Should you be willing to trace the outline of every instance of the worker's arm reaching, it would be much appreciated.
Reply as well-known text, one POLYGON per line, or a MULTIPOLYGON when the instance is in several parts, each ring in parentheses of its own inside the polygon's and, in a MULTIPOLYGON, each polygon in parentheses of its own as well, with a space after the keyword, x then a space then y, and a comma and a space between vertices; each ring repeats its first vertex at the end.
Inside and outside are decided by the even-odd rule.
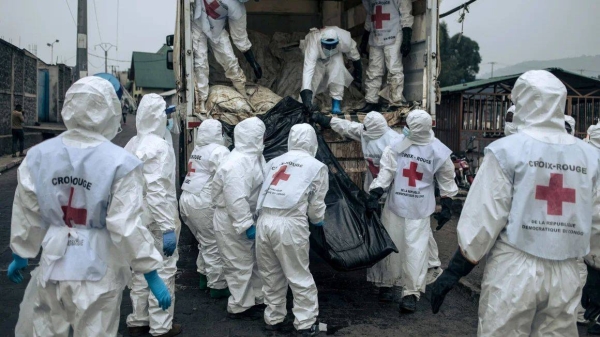
POLYGON ((143 206, 143 188, 144 180, 141 165, 124 177, 113 183, 111 190, 112 197, 107 212, 106 225, 114 245, 120 249, 123 257, 131 267, 133 271, 146 274, 161 267, 162 257, 155 247, 152 235, 142 220, 143 206))
POLYGON ((307 212, 309 221, 310 223, 315 224, 322 223, 324 219, 326 209, 326 205, 324 200, 328 190, 329 186, 328 170, 326 166, 323 166, 317 175, 317 179, 314 180, 310 186, 311 193, 309 194, 308 203, 308 208, 307 212))
POLYGON ((13 253, 24 259, 35 258, 38 254, 43 240, 49 227, 42 222, 33 178, 30 174, 27 163, 27 158, 26 158, 19 167, 17 173, 17 179, 18 183, 13 204, 11 223, 11 229, 10 246, 13 253))

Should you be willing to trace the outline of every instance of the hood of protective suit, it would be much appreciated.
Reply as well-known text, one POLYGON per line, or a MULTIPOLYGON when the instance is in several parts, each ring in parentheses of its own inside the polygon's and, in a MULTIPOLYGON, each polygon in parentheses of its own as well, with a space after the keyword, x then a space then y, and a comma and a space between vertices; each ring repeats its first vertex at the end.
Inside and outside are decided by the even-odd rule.
POLYGON ((166 103, 162 97, 156 94, 146 94, 142 99, 137 110, 136 123, 137 131, 138 135, 143 135, 154 134, 162 138, 164 137, 166 127, 167 117, 165 113, 166 103))
POLYGON ((212 119, 207 120, 203 121, 197 131, 197 136, 195 142, 195 146, 203 146, 208 145, 214 143, 220 145, 224 145, 224 140, 222 132, 222 125, 219 121, 212 119))
POLYGON ((121 106, 112 84, 108 81, 99 77, 91 76, 80 79, 74 83, 66 93, 64 105, 61 114, 65 125, 68 130, 75 130, 86 133, 93 133, 101 135, 111 141, 116 135, 120 126, 121 114, 121 106))
MULTIPOLYGON (((513 122, 510 122, 505 121, 504 130, 504 134, 507 136, 517 133, 518 131, 517 125, 513 122)), ((514 121, 514 113, 516 109, 515 105, 513 105, 508 109, 506 114, 513 113, 513 121, 514 121)))
POLYGON ((363 132, 363 136, 369 140, 375 140, 383 136, 389 129, 386 118, 382 114, 378 112, 372 111, 367 114, 363 120, 363 124, 366 130, 363 132))
POLYGON ((574 136, 575 134, 575 127, 576 123, 575 119, 572 116, 566 115, 564 117, 565 122, 569 124, 571 128, 571 130, 570 134, 574 136))
POLYGON ((513 118, 513 122, 518 125, 520 130, 527 130, 534 133, 566 133, 564 115, 564 110, 566 101, 567 91, 565 87, 561 81, 548 71, 540 70, 534 70, 525 73, 519 77, 512 91, 512 96, 516 106, 516 110, 513 118))
POLYGON ((292 127, 288 139, 288 150, 298 150, 306 152, 314 157, 317 153, 318 145, 316 133, 312 126, 308 124, 297 124, 292 127))
POLYGON ((252 117, 247 119, 246 119, 236 125, 234 129, 234 134, 235 150, 242 153, 261 155, 262 154, 264 147, 263 139, 266 128, 263 122, 258 117, 252 117))
POLYGON ((430 114, 423 110, 412 110, 408 115, 406 119, 407 124, 410 131, 409 138, 413 144, 420 145, 424 145, 428 144, 433 140, 434 136, 432 129, 432 119, 430 114))
POLYGON ((587 133, 588 135, 588 142, 595 147, 600 149, 600 122, 599 124, 589 126, 587 133))

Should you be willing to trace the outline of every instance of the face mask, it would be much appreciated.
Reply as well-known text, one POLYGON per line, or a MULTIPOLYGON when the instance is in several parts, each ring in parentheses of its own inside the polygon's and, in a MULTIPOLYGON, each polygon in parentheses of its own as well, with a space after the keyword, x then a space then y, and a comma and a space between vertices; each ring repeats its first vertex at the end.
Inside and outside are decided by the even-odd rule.
POLYGON ((331 49, 325 49, 325 48, 323 49, 324 55, 328 58, 329 58, 334 55, 338 53, 338 49, 337 48, 331 49))
POLYGON ((172 131, 173 127, 173 121, 172 119, 168 119, 167 122, 167 129, 170 131, 172 131))
POLYGON ((402 131, 403 134, 408 138, 410 137, 411 133, 410 129, 409 128, 405 126, 402 131))
POLYGON ((504 133, 507 136, 509 136, 518 132, 518 128, 516 127, 514 123, 510 122, 505 122, 504 133))

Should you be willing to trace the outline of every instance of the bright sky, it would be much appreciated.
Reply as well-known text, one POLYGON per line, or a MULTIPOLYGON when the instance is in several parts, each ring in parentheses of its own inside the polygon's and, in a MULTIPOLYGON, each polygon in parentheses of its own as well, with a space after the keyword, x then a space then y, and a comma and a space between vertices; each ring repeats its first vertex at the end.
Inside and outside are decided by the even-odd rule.
MULTIPOLYGON (((497 68, 530 60, 544 60, 586 55, 600 55, 600 39, 597 35, 600 30, 600 22, 597 18, 599 0, 479 0, 471 5, 464 24, 464 34, 479 42, 482 57, 481 72, 489 71, 489 62, 498 62, 497 68)), ((165 36, 173 32, 175 23, 175 0, 88 0, 88 21, 89 53, 102 57, 89 56, 89 73, 102 72, 104 67, 103 51, 99 48, 93 49, 97 43, 106 42, 118 45, 118 51, 113 48, 109 53, 109 58, 127 62, 109 61, 108 65, 117 65, 122 71, 128 68, 132 51, 155 52, 163 45, 165 36), (119 8, 118 23, 119 35, 117 39, 117 8, 119 8)), ((67 6, 69 5, 76 20, 77 0, 46 0, 42 1, 22 0, 18 1, 2 0, 0 4, 0 36, 23 48, 33 44, 37 45, 38 56, 49 63, 51 50, 46 44, 55 40, 61 40, 54 47, 54 58, 69 65, 75 65, 76 41, 76 26, 67 6)), ((460 32, 461 26, 457 21, 457 13, 444 19, 448 23, 451 35, 460 32)), ((442 0, 441 12, 448 11, 466 0, 442 0)))
MULTIPOLYGON (((172 0, 88 0, 88 49, 90 53, 102 57, 89 56, 89 74, 104 72, 104 51, 98 47, 93 47, 101 42, 111 43, 118 46, 118 50, 112 48, 108 54, 108 58, 127 62, 108 61, 108 66, 117 65, 121 71, 129 68, 132 51, 156 52, 164 44, 166 35, 173 33, 175 27, 176 1, 172 0), (117 38, 117 9, 118 7, 118 29, 120 33, 117 38)), ((0 36, 6 40, 12 39, 12 43, 23 48, 33 44, 37 45, 37 56, 49 63, 51 56, 51 48, 45 45, 57 39, 61 42, 54 44, 54 61, 65 62, 70 66, 75 66, 76 39, 77 0, 46 0, 42 1, 22 0, 17 1, 1 0, 0 5, 0 36), (73 14, 72 19, 67 3, 73 14)))
MULTIPOLYGON (((495 67, 499 68, 531 60, 548 60, 587 55, 600 55, 600 22, 598 18, 599 0, 479 0, 470 6, 464 22, 464 34, 478 42, 482 58, 481 73, 490 71, 489 62, 499 62, 495 67)), ((457 22, 459 16, 459 12, 442 19, 448 24, 450 35, 461 32, 461 24, 457 22)), ((465 2, 465 0, 443 0, 440 12, 445 12, 465 2)))

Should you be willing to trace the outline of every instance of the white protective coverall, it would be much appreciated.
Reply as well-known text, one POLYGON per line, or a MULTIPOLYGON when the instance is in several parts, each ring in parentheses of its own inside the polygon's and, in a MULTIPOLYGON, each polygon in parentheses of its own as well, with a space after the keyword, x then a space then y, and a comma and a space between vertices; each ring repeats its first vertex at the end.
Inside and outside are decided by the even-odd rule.
POLYGON ((218 246, 223 262, 223 270, 231 295, 228 301, 228 312, 234 314, 242 313, 255 305, 263 303, 262 284, 256 263, 254 240, 247 239, 246 232, 255 222, 255 214, 258 197, 263 180, 263 169, 266 164, 262 153, 264 148, 263 137, 266 129, 264 124, 258 117, 251 117, 237 124, 234 130, 235 148, 223 163, 218 168, 213 179, 212 194, 216 207, 214 215, 214 227, 218 246))
POLYGON ((217 61, 224 68, 226 77, 231 80, 234 86, 238 91, 245 90, 246 77, 234 53, 229 37, 231 33, 231 38, 236 47, 243 53, 251 49, 251 43, 246 30, 247 20, 245 5, 238 0, 203 0, 196 2, 192 27, 192 33, 194 56, 194 71, 201 102, 206 102, 209 92, 209 76, 208 47, 209 43, 217 61), (228 22, 230 34, 224 27, 228 22))
POLYGON ((313 97, 329 89, 329 94, 332 99, 343 101, 344 87, 349 87, 353 80, 352 76, 345 66, 344 61, 344 53, 351 61, 356 61, 360 60, 360 55, 357 49, 356 43, 352 38, 350 32, 334 26, 328 26, 322 29, 312 28, 305 38, 300 43, 300 47, 304 54, 304 60, 302 90, 307 89, 313 91, 313 97), (339 41, 334 55, 328 57, 324 52, 321 43, 322 33, 325 31, 334 32, 339 41))
POLYGON ((195 141, 195 147, 188 163, 188 173, 182 185, 182 194, 180 200, 180 208, 182 218, 198 241, 199 254, 197 260, 198 272, 208 278, 208 287, 212 289, 225 289, 227 285, 222 269, 222 261, 216 240, 213 222, 215 205, 212 199, 212 180, 218 166, 229 156, 229 151, 224 145, 221 122, 211 119, 203 121, 198 129, 195 141))
POLYGON ((407 124, 410 129, 410 137, 402 135, 400 141, 390 145, 384 150, 380 163, 380 171, 378 177, 370 184, 370 191, 377 188, 391 188, 382 213, 382 222, 399 251, 390 255, 370 269, 368 275, 371 281, 384 286, 403 286, 402 298, 414 294, 419 300, 421 292, 425 293, 426 277, 428 265, 426 252, 430 249, 431 234, 430 217, 435 209, 434 176, 437 180, 441 197, 453 197, 459 192, 455 180, 454 165, 450 157, 451 151, 433 135, 431 115, 422 110, 413 110, 407 117, 407 124))
POLYGON ((514 114, 516 108, 513 104, 507 111, 507 116, 510 112, 511 113, 513 114, 513 122, 509 122, 505 121, 504 129, 504 133, 506 137, 507 136, 514 134, 518 132, 518 129, 514 122, 514 114))
MULTIPOLYGON (((582 289, 586 282, 588 274, 587 267, 584 261, 583 257, 577 260, 578 262, 579 273, 582 289)), ((589 322, 584 318, 585 310, 579 302, 577 312, 577 322, 585 324, 589 322)), ((570 134, 573 136, 575 135, 575 129, 576 123, 575 119, 571 116, 565 114, 565 122, 569 124, 571 128, 570 134)), ((590 127, 591 128, 594 126, 590 127)))
POLYGON ((367 103, 378 103, 380 95, 389 100, 390 104, 397 105, 404 101, 403 93, 404 85, 404 79, 402 57, 400 50, 403 37, 402 28, 412 28, 414 21, 412 13, 412 0, 361 0, 367 12, 367 18, 365 22, 365 30, 371 33, 369 39, 369 62, 365 80, 366 94, 365 98, 367 103), (387 68, 388 72, 387 77, 387 87, 380 93, 383 77, 387 68))
POLYGON ((566 133, 564 126, 564 110, 567 92, 563 84, 553 75, 545 71, 529 71, 518 79, 511 94, 516 105, 514 119, 520 126, 517 134, 496 141, 488 147, 477 177, 469 192, 458 225, 458 242, 463 256, 475 264, 487 255, 479 307, 478 336, 577 336, 576 313, 582 291, 576 258, 587 256, 586 261, 595 268, 600 267, 598 259, 593 257, 600 256, 600 222, 592 222, 598 215, 598 170, 600 157, 594 148, 566 133))
POLYGON ((39 267, 34 270, 28 290, 33 292, 33 309, 25 336, 69 336, 69 324, 75 336, 115 336, 118 329, 122 292, 130 278, 130 268, 142 274, 158 269, 162 261, 160 253, 155 249, 151 235, 142 222, 143 203, 142 194, 143 180, 141 162, 110 142, 118 132, 121 116, 120 104, 111 83, 99 77, 85 77, 72 85, 67 94, 61 115, 68 131, 56 138, 32 148, 18 170, 18 184, 13 205, 10 246, 14 253, 24 258, 36 258, 40 248, 44 247, 39 267), (109 206, 99 213, 85 202, 95 198, 78 196, 106 185, 106 194, 101 196, 109 206), (47 202, 37 196, 45 189, 43 199, 50 200, 48 192, 57 197, 60 209, 49 209, 47 202), (89 258, 102 256, 102 261, 95 263, 81 257, 81 248, 85 248, 89 258), (70 245, 68 241, 82 242, 74 236, 90 238, 91 245, 70 245), (87 155, 86 161, 69 162, 68 155, 87 155), (82 208, 87 207, 87 225, 79 223, 82 208), (57 177, 46 182, 38 181, 42 177, 60 176, 63 183, 59 185, 57 177), (106 159, 96 160, 91 152, 106 153, 106 159), (69 166, 72 170, 54 171, 61 162, 69 166), (65 183, 64 177, 78 178, 78 185, 65 183), (96 170, 85 171, 86 162, 94 162, 96 170), (118 160, 126 171, 113 170, 118 160), (101 171, 110 181, 98 177, 97 169, 101 171), (63 217, 67 217, 72 228, 64 225, 63 217), (54 216, 61 217, 60 222, 52 220, 54 216), (99 218, 89 218, 95 214, 100 214, 99 218), (102 275, 102 263, 106 268, 102 275), (50 217, 46 210, 53 212, 50 217))
MULTIPOLYGON (((154 242, 157 249, 163 254, 163 233, 170 231, 175 231, 177 239, 179 237, 180 225, 177 207, 175 180, 175 167, 176 161, 173 148, 163 139, 166 126, 165 101, 161 96, 154 94, 148 94, 143 97, 138 108, 136 119, 137 135, 128 142, 125 149, 136 156, 144 163, 143 168, 144 221, 154 237, 154 242)), ((168 333, 172 329, 175 299, 175 275, 177 270, 178 249, 169 257, 163 256, 164 261, 158 273, 169 289, 172 297, 172 306, 166 311, 161 309, 156 298, 150 291, 142 273, 134 273, 130 286, 131 290, 130 295, 132 301, 133 311, 127 318, 127 327, 134 327, 150 326, 150 332, 153 336, 168 333)))
MULTIPOLYGON (((362 123, 353 122, 335 117, 331 118, 330 125, 334 131, 343 136, 362 143, 362 149, 367 167, 365 174, 363 188, 365 192, 369 193, 369 188, 374 178, 379 173, 381 156, 386 147, 400 140, 401 136, 389 127, 385 118, 382 114, 373 111, 367 114, 362 123)), ((432 232, 430 232, 429 242, 428 263, 428 269, 440 267, 441 263, 438 256, 438 247, 432 232)), ((390 287, 396 284, 391 283, 380 283, 378 277, 373 277, 369 270, 367 276, 368 281, 375 282, 376 286, 386 287, 390 287)))
POLYGON ((323 221, 326 208, 324 200, 329 186, 327 166, 314 158, 318 149, 317 138, 313 127, 307 124, 300 124, 292 127, 288 140, 288 152, 268 162, 264 171, 264 181, 259 198, 260 215, 258 220, 256 246, 259 271, 264 283, 263 289, 267 306, 264 316, 266 324, 273 325, 283 322, 287 314, 286 299, 288 284, 292 291, 294 299, 293 311, 295 318, 294 325, 297 330, 309 329, 316 322, 318 315, 318 302, 317 289, 309 267, 310 232, 309 223, 317 224, 323 221))

